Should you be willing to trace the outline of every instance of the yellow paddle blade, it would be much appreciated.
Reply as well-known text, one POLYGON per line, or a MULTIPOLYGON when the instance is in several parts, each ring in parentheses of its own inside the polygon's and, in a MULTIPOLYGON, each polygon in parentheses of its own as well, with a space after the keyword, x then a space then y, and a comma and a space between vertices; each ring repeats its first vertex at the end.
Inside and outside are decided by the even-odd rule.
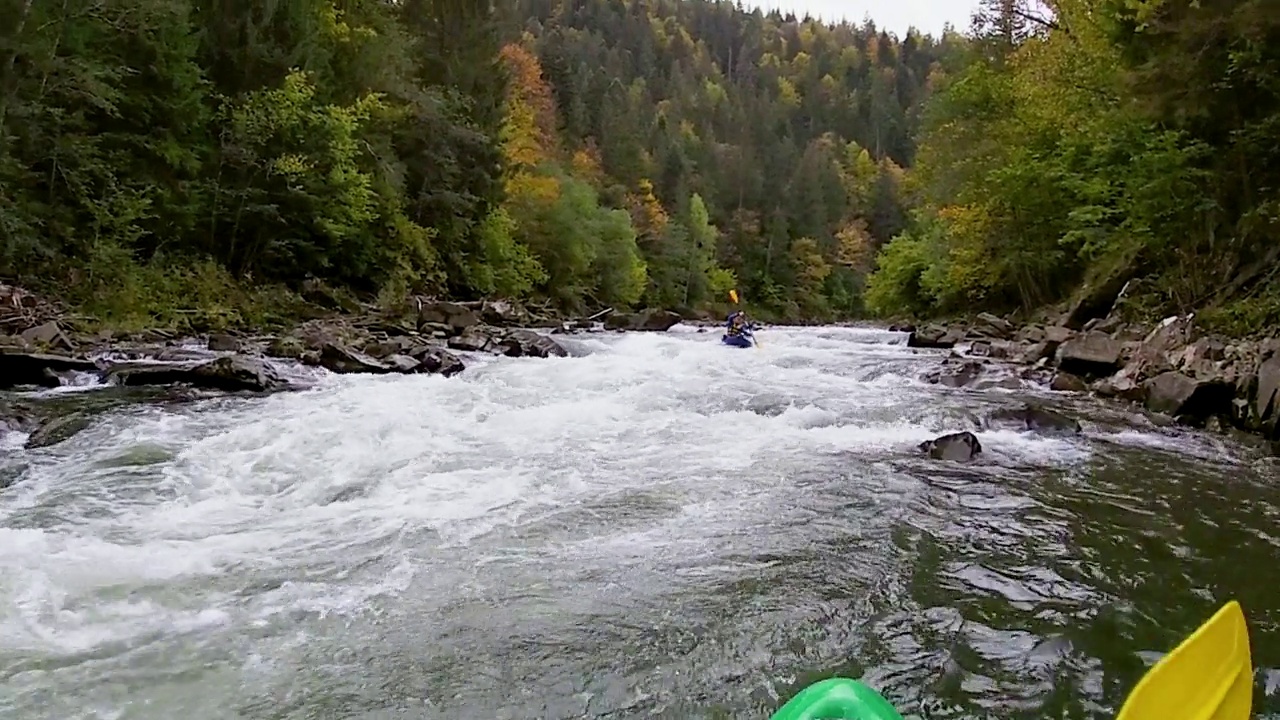
POLYGON ((1238 602, 1233 600, 1225 605, 1210 619, 1147 672, 1130 693, 1115 720, 1248 720, 1251 710, 1252 688, 1252 672, 1248 633, 1244 614, 1238 602))
POLYGON ((736 290, 732 289, 729 292, 729 296, 733 304, 739 304, 739 299, 736 290))

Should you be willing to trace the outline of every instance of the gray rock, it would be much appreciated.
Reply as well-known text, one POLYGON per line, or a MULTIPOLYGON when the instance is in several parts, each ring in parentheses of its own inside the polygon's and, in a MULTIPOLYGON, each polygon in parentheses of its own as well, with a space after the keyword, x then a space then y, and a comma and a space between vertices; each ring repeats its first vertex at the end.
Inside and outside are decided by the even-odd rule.
POLYGON ((605 325, 608 329, 637 331, 664 332, 681 322, 683 318, 677 313, 665 310, 649 309, 634 314, 620 313, 615 313, 605 318, 605 325))
POLYGON ((163 363, 143 361, 136 361, 114 364, 107 369, 103 378, 106 383, 132 387, 154 385, 187 384, 195 387, 232 392, 240 391, 261 392, 272 392, 287 389, 289 385, 270 364, 260 359, 234 355, 196 363, 163 363))
POLYGON ((57 387, 60 383, 57 374, 69 372, 95 372, 98 368, 94 363, 86 359, 54 354, 18 351, 8 347, 0 347, 0 390, 20 385, 34 385, 46 387, 57 387))
POLYGON ((1220 380, 1200 380, 1175 371, 1169 371, 1158 375, 1144 382, 1145 406, 1150 410, 1172 416, 1184 417, 1190 420, 1203 420, 1216 414, 1230 415, 1233 390, 1230 385, 1220 380))
POLYGON ((239 352, 241 349, 241 344, 239 340, 231 335, 223 334, 213 334, 208 339, 207 347, 210 351, 219 352, 239 352))
POLYGON ((1091 332, 1079 336, 1065 342, 1059 347, 1056 354, 1058 366, 1061 370, 1085 377, 1109 375, 1119 370, 1122 344, 1109 336, 1098 332, 1091 332))
POLYGON ((454 334, 480 323, 480 315, 473 310, 457 303, 441 301, 424 302, 418 310, 418 325, 420 329, 429 324, 447 326, 454 334))
POLYGON ((464 329, 461 334, 449 339, 447 344, 449 348, 456 350, 477 352, 486 350, 491 345, 491 339, 486 330, 479 326, 464 329))
POLYGON ((319 365, 335 373, 345 374, 354 373, 387 373, 392 369, 386 364, 365 354, 332 342, 324 344, 320 351, 318 361, 319 365))
POLYGON ((1077 376, 1066 372, 1057 372, 1050 383, 1050 389, 1055 391, 1066 392, 1085 392, 1088 388, 1084 380, 1077 376))
POLYGON ((1015 407, 997 409, 988 415, 984 424, 988 427, 1011 427, 1021 430, 1029 430, 1044 433, 1055 433, 1064 432, 1074 434, 1083 431, 1078 421, 1059 412, 1027 404, 1015 407))
POLYGON ((918 449, 933 459, 940 460, 962 462, 971 460, 982 452, 982 447, 978 439, 973 433, 966 431, 944 435, 932 440, 924 441, 918 445, 918 449))
POLYGON ((929 325, 912 332, 908 339, 908 347, 936 349, 950 349, 963 339, 963 332, 958 329, 949 328, 939 325, 929 325))
POLYGON ((539 358, 556 357, 564 357, 568 355, 567 350, 553 339, 530 330, 521 329, 510 332, 497 343, 497 347, 501 350, 502 354, 513 357, 535 357, 539 358))

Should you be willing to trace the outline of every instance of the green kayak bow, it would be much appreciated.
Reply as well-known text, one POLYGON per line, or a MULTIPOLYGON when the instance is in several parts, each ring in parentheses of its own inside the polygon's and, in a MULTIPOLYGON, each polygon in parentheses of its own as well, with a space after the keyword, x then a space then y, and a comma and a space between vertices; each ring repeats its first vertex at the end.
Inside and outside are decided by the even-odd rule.
POLYGON ((901 716, 888 701, 872 688, 856 680, 838 677, 817 682, 809 686, 794 697, 771 716, 771 720, 902 720, 901 716))

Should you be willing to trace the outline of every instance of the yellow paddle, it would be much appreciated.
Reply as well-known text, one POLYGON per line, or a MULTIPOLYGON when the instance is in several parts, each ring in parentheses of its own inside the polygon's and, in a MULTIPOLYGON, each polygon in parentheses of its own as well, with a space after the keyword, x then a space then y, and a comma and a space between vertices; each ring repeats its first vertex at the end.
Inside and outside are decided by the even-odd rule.
POLYGON ((1115 720, 1248 720, 1251 712, 1252 674, 1248 630, 1243 612, 1238 602, 1233 599, 1146 673, 1130 693, 1115 720))
MULTIPOLYGON (((739 296, 735 288, 729 291, 729 296, 733 304, 736 305, 740 304, 739 296)), ((759 349, 761 344, 757 336, 752 332, 751 338, 753 347, 759 349)))

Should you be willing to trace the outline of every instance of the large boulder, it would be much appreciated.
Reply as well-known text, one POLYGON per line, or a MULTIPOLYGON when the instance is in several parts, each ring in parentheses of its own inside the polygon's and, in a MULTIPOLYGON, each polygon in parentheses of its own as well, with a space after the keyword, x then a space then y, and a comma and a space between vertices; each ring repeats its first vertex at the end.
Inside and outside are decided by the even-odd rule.
POLYGON ((0 346, 0 390, 22 385, 33 385, 47 387, 56 387, 62 384, 58 377, 58 373, 75 372, 97 372, 97 366, 90 360, 63 355, 34 352, 25 352, 13 346, 0 346))
POLYGON ((427 325, 443 325, 449 327, 455 333, 459 333, 468 328, 480 323, 480 315, 475 311, 461 304, 443 301, 423 301, 418 310, 418 325, 420 329, 427 325))
POLYGON ((659 332, 666 331, 683 320, 682 315, 671 311, 654 309, 648 309, 635 314, 617 313, 608 316, 604 321, 607 328, 617 330, 650 331, 659 332))
POLYGON ((480 326, 473 326, 465 329, 458 335, 448 339, 447 346, 454 350, 478 352, 488 349, 492 343, 492 339, 487 328, 480 326))
POLYGON ((955 388, 964 387, 971 384, 983 374, 985 367, 983 362, 973 360, 955 361, 951 358, 946 358, 940 366, 924 374, 923 379, 927 382, 955 388))
POLYGON ((428 346, 424 346, 414 350, 412 356, 420 362, 413 372, 420 373, 440 374, 445 377, 449 377, 463 371, 465 366, 461 359, 443 348, 428 346))
POLYGON ((972 335, 1003 340, 1012 338, 1014 333, 1014 326, 1009 321, 987 312, 982 312, 977 315, 969 332, 972 335))
POLYGON ((908 339, 908 347, 917 348, 942 349, 951 349, 964 338, 964 334, 961 330, 934 324, 913 330, 908 339))
POLYGON ((341 374, 358 373, 385 373, 390 372, 392 368, 388 365, 368 355, 336 343, 329 342, 324 344, 320 351, 317 361, 320 366, 332 372, 341 374))
POLYGON ((1100 332, 1087 332, 1064 342, 1058 349, 1056 354, 1058 366, 1062 371, 1085 377, 1098 377, 1112 374, 1119 369, 1123 347, 1120 342, 1100 332))
POLYGON ((1229 416, 1232 411, 1233 387, 1220 379, 1208 380, 1197 379, 1176 371, 1168 371, 1144 381, 1145 406, 1153 411, 1194 421, 1202 421, 1217 415, 1229 416))
POLYGON ((972 432, 963 431, 956 433, 943 435, 931 440, 924 441, 917 446, 919 450, 933 459, 962 462, 971 460, 982 452, 982 447, 978 439, 972 432))
POLYGON ((513 330, 497 341, 496 346, 503 354, 512 357, 535 357, 539 358, 556 357, 564 357, 568 355, 567 350, 553 339, 532 330, 513 330))
POLYGON ((185 384, 201 388, 231 392, 241 391, 260 392, 271 392, 287 389, 289 385, 272 366, 263 360, 243 356, 231 355, 203 362, 171 363, 132 361, 112 365, 105 372, 103 378, 105 382, 123 386, 135 386, 185 384))

